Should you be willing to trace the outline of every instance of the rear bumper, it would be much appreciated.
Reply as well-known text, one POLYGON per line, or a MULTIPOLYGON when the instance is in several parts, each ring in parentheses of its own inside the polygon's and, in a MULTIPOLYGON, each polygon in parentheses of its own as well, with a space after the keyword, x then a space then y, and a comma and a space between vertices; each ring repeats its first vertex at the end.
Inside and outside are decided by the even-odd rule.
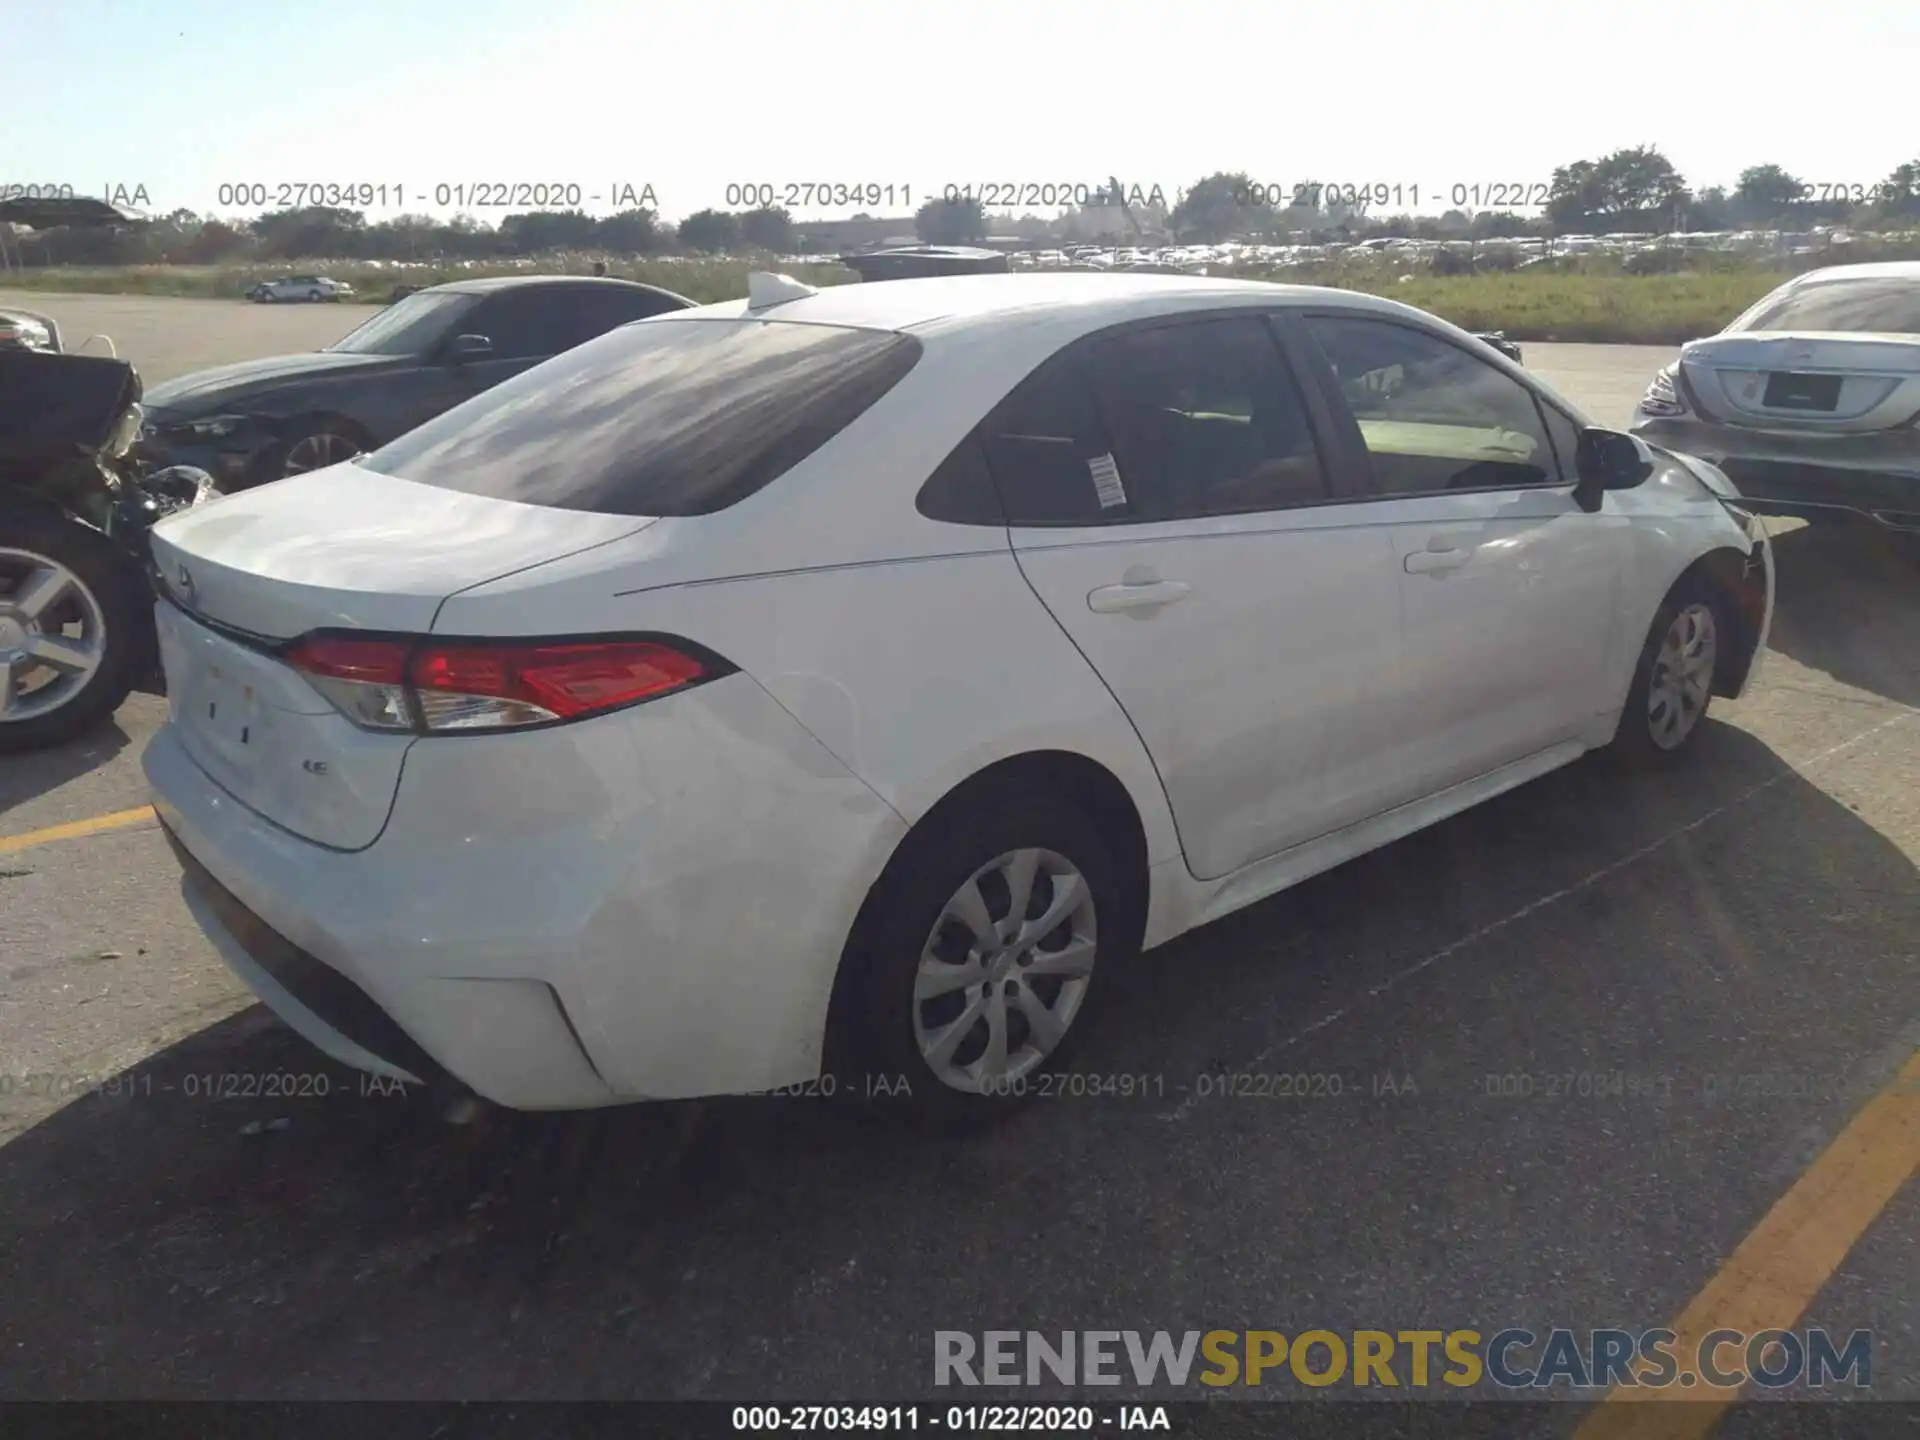
POLYGON ((1637 412, 1631 430, 1651 442, 1707 460, 1722 469, 1741 491, 1743 505, 1752 510, 1817 519, 1865 519, 1896 530, 1920 530, 1920 429, 1847 436, 1782 434, 1713 423, 1694 418, 1660 418, 1637 412))
POLYGON ((156 808, 182 858, 187 904, 227 964, 287 1023, 342 1063, 402 1079, 431 1080, 443 1071, 493 1102, 520 1109, 561 1109, 772 1088, 817 1076, 834 973, 854 914, 904 828, 898 818, 743 674, 650 706, 555 730, 421 743, 410 752, 388 826, 369 848, 348 852, 310 843, 262 817, 214 783, 167 724, 143 757, 156 808))

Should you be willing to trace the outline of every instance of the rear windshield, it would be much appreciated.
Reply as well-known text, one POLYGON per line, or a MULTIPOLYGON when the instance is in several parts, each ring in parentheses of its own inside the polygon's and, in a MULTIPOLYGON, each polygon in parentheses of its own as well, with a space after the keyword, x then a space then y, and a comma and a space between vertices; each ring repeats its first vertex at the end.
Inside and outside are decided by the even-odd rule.
POLYGON ((922 349, 917 339, 897 333, 755 320, 704 321, 658 318, 630 324, 529 370, 371 453, 361 462, 375 471, 466 493, 565 509, 642 516, 685 516, 718 512, 772 482, 855 420, 912 368, 922 349))
POLYGON ((1765 300, 1732 328, 1739 331, 1779 331, 1920 334, 1920 279, 1893 277, 1864 277, 1807 284, 1765 300))

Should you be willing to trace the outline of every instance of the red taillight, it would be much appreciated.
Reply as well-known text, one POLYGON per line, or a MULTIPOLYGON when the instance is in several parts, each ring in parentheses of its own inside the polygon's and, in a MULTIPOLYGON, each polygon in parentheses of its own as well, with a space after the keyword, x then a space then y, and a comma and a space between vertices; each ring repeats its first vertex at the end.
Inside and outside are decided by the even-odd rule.
POLYGON ((375 729, 439 732, 508 729, 571 720, 650 699, 723 674, 726 667, 688 648, 664 640, 442 642, 431 639, 364 639, 337 633, 321 633, 301 639, 283 657, 359 725, 375 729))
POLYGON ((363 683, 402 684, 410 646, 402 641, 361 639, 340 635, 316 634, 301 639, 284 657, 288 663, 310 675, 363 683))
POLYGON ((473 728, 465 716, 476 707, 457 705, 459 699, 498 703, 477 708, 493 718, 481 724, 522 724, 574 718, 647 699, 705 678, 708 670, 699 659, 661 643, 648 641, 521 645, 426 645, 413 660, 409 677, 425 711, 429 728, 473 728), (510 718, 502 707, 523 707, 526 718, 510 718))

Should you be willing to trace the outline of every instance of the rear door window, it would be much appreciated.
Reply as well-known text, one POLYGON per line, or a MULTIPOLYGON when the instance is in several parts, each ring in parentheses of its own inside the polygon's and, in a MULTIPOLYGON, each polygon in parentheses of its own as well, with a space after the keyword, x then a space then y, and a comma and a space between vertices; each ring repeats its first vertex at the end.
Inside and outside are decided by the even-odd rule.
POLYGON ((617 329, 502 383, 364 457, 362 464, 381 473, 476 495, 558 508, 640 516, 687 516, 718 512, 769 484, 845 429, 905 376, 922 353, 918 340, 895 332, 756 320, 683 320, 668 316, 617 329))
POLYGON ((1042 368, 998 407, 979 431, 1008 524, 1016 526, 1079 526, 1166 522, 1279 509, 1325 501, 1329 490, 1300 393, 1261 317, 1240 317, 1123 329, 1085 342, 1042 368))
POLYGON ((1077 526, 1107 523, 1115 510, 1126 511, 1126 494, 1092 390, 1077 358, 1069 354, 1045 365, 996 408, 981 431, 985 458, 1001 497, 1007 523, 1017 526, 1077 526))
POLYGON ((1273 510, 1326 501, 1329 491, 1301 396, 1263 319, 1249 316, 1128 330, 1095 342, 1089 357, 1090 376, 1116 445, 1129 518, 1159 522, 1273 510))
POLYGON ((570 347, 569 337, 577 331, 570 290, 560 287, 515 288, 489 297, 469 316, 463 332, 485 335, 492 343, 494 359, 524 359, 550 356, 570 347))
POLYGON ((608 286, 581 286, 568 289, 554 296, 556 354, 595 338, 621 325, 686 307, 671 296, 608 286))

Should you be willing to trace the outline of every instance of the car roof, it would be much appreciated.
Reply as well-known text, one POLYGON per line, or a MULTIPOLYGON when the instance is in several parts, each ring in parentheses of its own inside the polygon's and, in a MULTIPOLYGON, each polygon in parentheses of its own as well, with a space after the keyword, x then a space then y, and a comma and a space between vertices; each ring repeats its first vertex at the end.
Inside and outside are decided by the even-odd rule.
POLYGON ((581 276, 562 274, 540 274, 483 278, 446 282, 415 293, 489 293, 518 288, 559 285, 606 288, 666 295, 674 294, 659 287, 612 277, 581 276))
POLYGON ((1074 321, 1088 329, 1180 310, 1235 306, 1336 302, 1344 308, 1378 309, 1383 314, 1406 313, 1407 306, 1348 290, 1234 279, 1132 272, 1089 272, 964 275, 842 284, 820 288, 818 293, 749 312, 745 299, 698 307, 673 318, 761 318, 792 322, 904 331, 972 329, 1024 323, 1045 316, 1074 321))
POLYGON ((1851 264, 1826 267, 1802 273, 1792 283, 1801 284, 1856 279, 1902 279, 1920 281, 1920 261, 1908 260, 1851 264))

